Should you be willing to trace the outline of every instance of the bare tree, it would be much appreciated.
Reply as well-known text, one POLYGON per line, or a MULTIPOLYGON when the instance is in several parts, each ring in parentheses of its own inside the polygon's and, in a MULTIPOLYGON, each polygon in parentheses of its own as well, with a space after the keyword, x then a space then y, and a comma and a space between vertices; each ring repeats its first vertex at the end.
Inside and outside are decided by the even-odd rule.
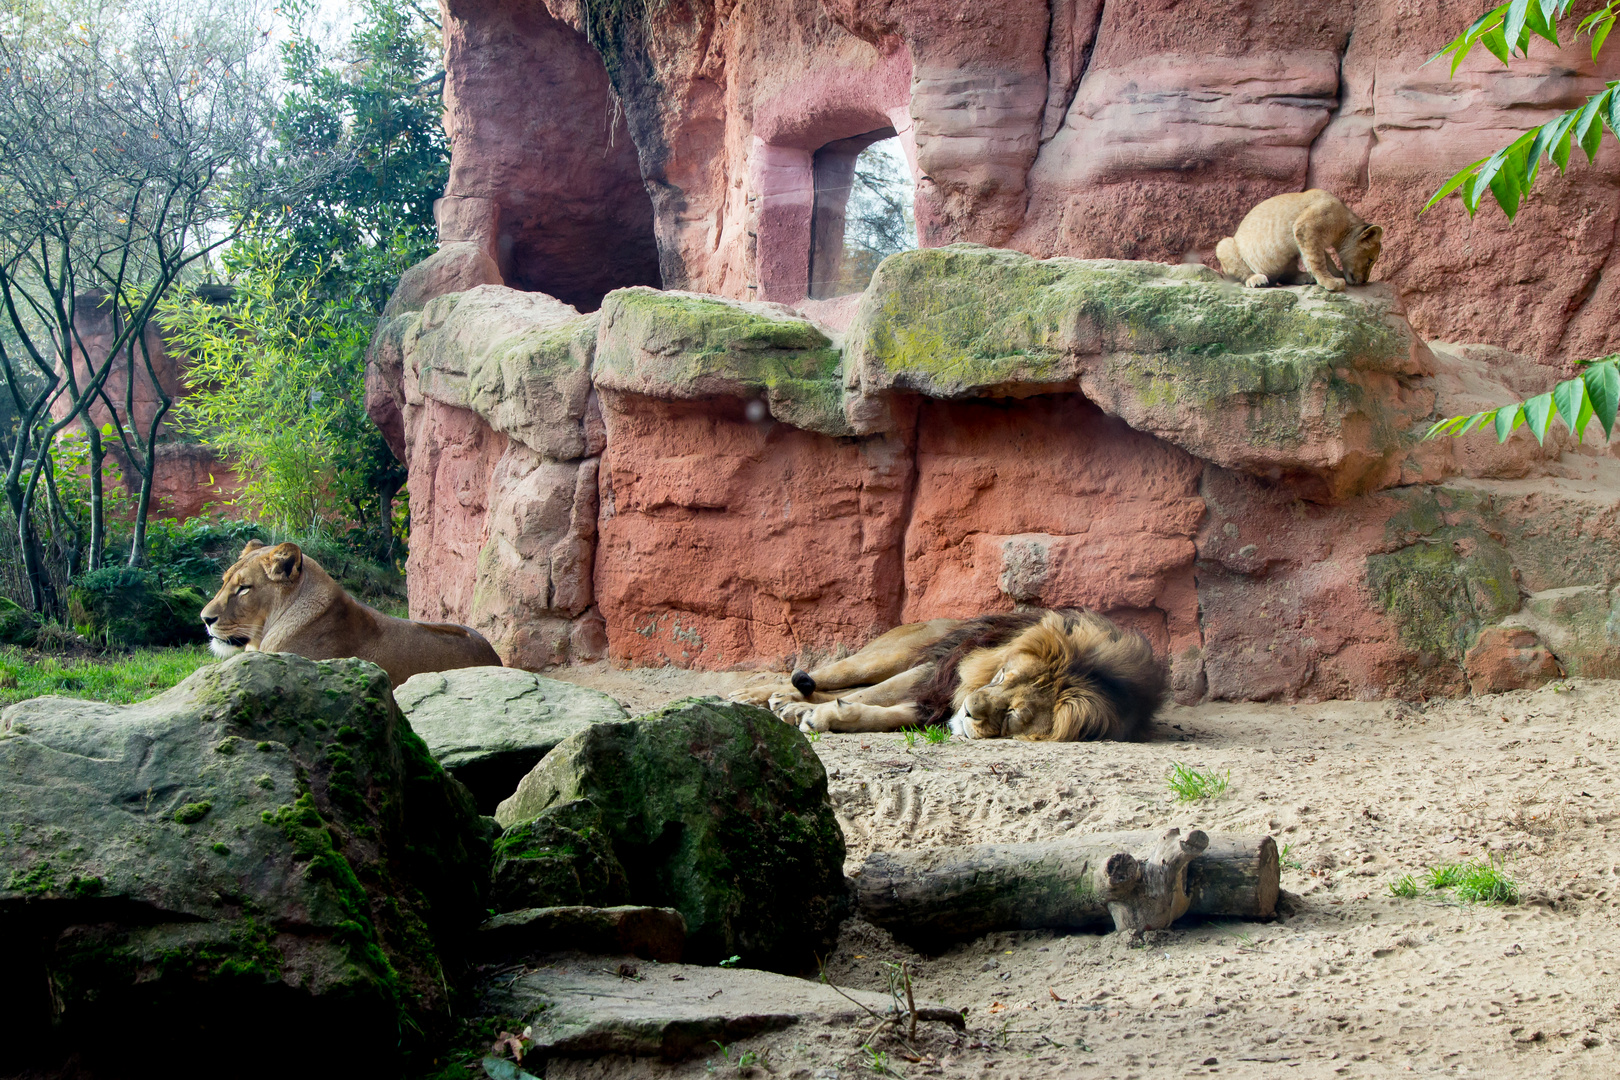
POLYGON ((231 240, 256 207, 284 201, 312 176, 271 157, 270 121, 275 103, 267 48, 268 15, 249 0, 134 0, 82 10, 71 23, 25 23, 0 29, 0 316, 9 332, 0 336, 0 363, 18 420, 0 454, 4 491, 17 528, 34 608, 49 611, 61 606, 50 589, 32 513, 56 434, 76 423, 88 435, 91 497, 88 549, 92 567, 106 544, 101 462, 110 449, 88 411, 98 403, 109 418, 117 447, 141 478, 129 564, 143 559, 158 435, 169 404, 148 350, 147 330, 159 302, 199 259, 231 240), (111 342, 91 354, 75 322, 75 301, 88 293, 111 307, 111 342), (117 402, 107 391, 109 377, 121 366, 127 395, 144 377, 161 397, 153 415, 137 420, 132 399, 117 402))

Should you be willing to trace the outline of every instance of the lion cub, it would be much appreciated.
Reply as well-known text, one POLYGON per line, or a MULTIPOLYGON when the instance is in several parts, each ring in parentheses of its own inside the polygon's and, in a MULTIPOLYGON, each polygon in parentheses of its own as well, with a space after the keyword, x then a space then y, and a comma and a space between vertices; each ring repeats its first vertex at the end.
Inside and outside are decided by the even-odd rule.
POLYGON ((1382 227, 1367 224, 1338 198, 1325 190, 1311 189, 1301 193, 1282 194, 1263 201, 1247 214, 1233 236, 1222 239, 1215 250, 1224 272, 1252 289, 1275 284, 1302 284, 1310 280, 1298 270, 1297 260, 1303 260, 1305 270, 1319 285, 1331 291, 1342 291, 1347 283, 1364 285, 1381 250, 1382 227), (1336 277, 1328 252, 1336 252, 1344 277, 1336 277))

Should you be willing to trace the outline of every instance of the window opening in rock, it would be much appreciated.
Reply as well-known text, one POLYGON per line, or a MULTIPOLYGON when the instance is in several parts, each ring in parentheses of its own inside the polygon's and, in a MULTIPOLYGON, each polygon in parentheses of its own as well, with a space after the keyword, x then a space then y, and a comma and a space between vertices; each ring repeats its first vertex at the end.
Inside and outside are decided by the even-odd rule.
POLYGON ((815 195, 811 230, 810 297, 823 299, 863 292, 880 262, 889 255, 918 247, 914 209, 915 184, 893 128, 887 128, 831 143, 815 153, 813 164, 815 195))

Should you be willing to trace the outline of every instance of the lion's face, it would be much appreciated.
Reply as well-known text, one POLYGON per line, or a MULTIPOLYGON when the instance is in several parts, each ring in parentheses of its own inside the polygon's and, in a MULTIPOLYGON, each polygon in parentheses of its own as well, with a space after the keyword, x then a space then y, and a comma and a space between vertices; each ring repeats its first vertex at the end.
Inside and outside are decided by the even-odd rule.
POLYGON ((1154 662, 1147 641, 1125 633, 1104 618, 1086 612, 1066 618, 1061 612, 1049 612, 1037 623, 1001 647, 983 649, 963 658, 950 726, 952 733, 972 738, 1014 737, 1030 740, 1066 741, 1120 736, 1118 713, 1104 698, 1094 674, 1100 670, 1150 669, 1154 662))
POLYGON ((1346 282, 1351 285, 1361 285, 1367 282, 1372 268, 1381 252, 1382 228, 1375 225, 1367 227, 1353 237, 1350 246, 1339 253, 1346 282))
POLYGON ((257 648, 271 617, 285 606, 285 600, 296 588, 302 575, 303 555, 298 545, 286 543, 270 548, 256 541, 249 541, 238 561, 224 572, 221 588, 200 613, 210 638, 210 647, 218 655, 229 655, 244 647, 257 648))

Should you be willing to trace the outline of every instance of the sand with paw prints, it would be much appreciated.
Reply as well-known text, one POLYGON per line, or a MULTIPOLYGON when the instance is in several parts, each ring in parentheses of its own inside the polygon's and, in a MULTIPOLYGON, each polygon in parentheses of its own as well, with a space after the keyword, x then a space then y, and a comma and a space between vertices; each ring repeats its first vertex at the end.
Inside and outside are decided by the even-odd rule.
MULTIPOLYGON (((1005 741, 907 745, 900 735, 823 735, 817 743, 855 870, 870 850, 1035 839, 1174 825, 1271 834, 1286 851, 1287 915, 1272 922, 1195 922, 1133 944, 1111 934, 1004 933, 923 956, 859 921, 848 925, 828 973, 841 984, 882 990, 885 962, 906 961, 920 996, 967 1009, 967 1035, 925 1030, 912 1050, 880 1038, 876 1062, 855 1027, 790 1030, 727 1048, 729 1054, 672 1065, 622 1058, 552 1063, 548 1078, 768 1076, 827 1080, 878 1075, 1029 1078, 1223 1075, 1241 1077, 1620 1077, 1620 845, 1617 836, 1620 682, 1578 681, 1532 692, 1437 703, 1219 704, 1166 710, 1147 744, 1046 745, 1005 741), (1516 906, 1466 905, 1442 893, 1396 898, 1390 885, 1444 863, 1499 858, 1522 892, 1516 906), (1176 802, 1164 783, 1172 761, 1231 775, 1225 796, 1192 806, 1176 802), (741 1070, 731 1063, 750 1050, 764 1062, 741 1070)), ((745 676, 593 667, 551 673, 600 687, 637 711, 687 693, 727 693, 745 676)))

